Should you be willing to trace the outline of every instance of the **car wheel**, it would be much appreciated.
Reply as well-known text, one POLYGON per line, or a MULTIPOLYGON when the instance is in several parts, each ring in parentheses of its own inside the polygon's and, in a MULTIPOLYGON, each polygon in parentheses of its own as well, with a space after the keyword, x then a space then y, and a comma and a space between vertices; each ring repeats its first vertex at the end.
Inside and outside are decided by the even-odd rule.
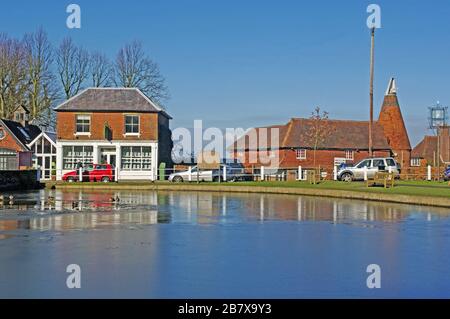
POLYGON ((75 178, 73 177, 68 177, 67 180, 67 182, 71 183, 75 182, 75 178))
POLYGON ((102 177, 101 181, 104 183, 106 183, 110 182, 110 178, 106 176, 104 177, 102 177))
POLYGON ((342 181, 347 182, 351 182, 353 181, 353 177, 352 174, 348 173, 344 173, 343 175, 342 173, 341 179, 342 181))
POLYGON ((183 178, 180 176, 175 176, 172 180, 172 182, 176 183, 180 183, 183 182, 183 178))

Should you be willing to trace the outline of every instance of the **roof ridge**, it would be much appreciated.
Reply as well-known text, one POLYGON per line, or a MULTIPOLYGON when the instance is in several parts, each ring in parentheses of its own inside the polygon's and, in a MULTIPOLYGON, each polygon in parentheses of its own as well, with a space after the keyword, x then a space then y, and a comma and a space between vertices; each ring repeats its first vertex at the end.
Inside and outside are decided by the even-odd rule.
MULTIPOLYGON (((364 123, 369 122, 366 120, 358 120, 348 119, 350 120, 342 119, 330 119, 330 118, 326 120, 328 121, 343 122, 353 122, 364 123)), ((304 120, 310 121, 314 119, 309 118, 306 118, 292 117, 291 120, 297 120, 295 121, 304 120)), ((378 121, 373 121, 376 122, 378 121)))
POLYGON ((134 90, 139 88, 133 87, 89 87, 84 90, 134 90))

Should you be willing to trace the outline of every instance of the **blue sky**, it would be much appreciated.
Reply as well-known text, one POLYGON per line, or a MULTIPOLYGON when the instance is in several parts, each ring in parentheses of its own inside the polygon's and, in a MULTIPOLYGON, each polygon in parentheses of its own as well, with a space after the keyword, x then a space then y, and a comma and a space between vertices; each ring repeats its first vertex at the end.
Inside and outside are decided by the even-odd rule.
POLYGON ((102 1, 28 1, 19 0, 2 3, 0 14, 0 31, 18 37, 43 25, 54 44, 69 34, 78 43, 89 49, 98 49, 113 58, 121 45, 135 39, 141 40, 149 53, 159 65, 167 80, 172 97, 167 108, 174 118, 172 127, 192 127, 194 119, 204 119, 204 126, 231 127, 247 127, 284 123, 291 117, 308 117, 316 105, 328 111, 333 118, 348 119, 364 119, 368 118, 369 34, 366 24, 366 6, 371 3, 378 3, 382 9, 382 29, 377 30, 375 84, 375 112, 378 113, 389 77, 396 76, 399 89, 398 95, 412 144, 416 144, 427 131, 427 107, 439 100, 443 104, 450 104, 449 76, 450 72, 450 3, 445 0, 423 1, 363 1, 359 0, 333 1, 196 0, 102 1), (72 31, 66 27, 66 6, 71 3, 80 4, 82 11, 82 29, 72 31))

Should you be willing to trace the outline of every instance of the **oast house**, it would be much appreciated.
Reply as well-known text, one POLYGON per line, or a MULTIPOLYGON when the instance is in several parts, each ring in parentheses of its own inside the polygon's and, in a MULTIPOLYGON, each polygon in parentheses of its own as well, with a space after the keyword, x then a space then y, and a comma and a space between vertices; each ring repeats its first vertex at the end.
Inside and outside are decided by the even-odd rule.
MULTIPOLYGON (((323 142, 314 147, 314 143, 308 136, 315 124, 313 120, 306 118, 293 118, 286 124, 266 127, 268 134, 272 128, 278 129, 278 144, 274 147, 271 143, 271 137, 267 136, 267 144, 259 142, 261 128, 256 128, 257 139, 251 140, 251 136, 245 134, 233 146, 231 150, 235 157, 241 160, 246 167, 259 167, 261 163, 250 163, 249 159, 259 158, 256 154, 260 152, 272 153, 272 156, 278 158, 278 168, 294 168, 300 166, 309 168, 321 166, 331 171, 336 163, 348 162, 355 163, 369 156, 369 121, 339 120, 330 119, 322 122, 323 129, 331 131, 323 142), (314 148, 316 149, 314 162, 314 148)), ((372 132, 373 140, 373 155, 385 157, 392 156, 404 167, 410 167, 411 147, 398 100, 395 79, 391 77, 378 118, 374 123, 372 132)))

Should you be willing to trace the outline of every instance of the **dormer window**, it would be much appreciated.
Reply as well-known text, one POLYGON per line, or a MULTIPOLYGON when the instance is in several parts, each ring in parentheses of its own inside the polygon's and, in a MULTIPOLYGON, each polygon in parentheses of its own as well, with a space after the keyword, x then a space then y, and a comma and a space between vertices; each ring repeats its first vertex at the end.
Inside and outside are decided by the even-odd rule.
POLYGON ((77 115, 76 118, 76 134, 80 135, 89 134, 90 134, 91 118, 89 115, 77 115))
POLYGON ((135 135, 139 134, 139 116, 137 115, 125 115, 125 134, 130 135, 135 135))

